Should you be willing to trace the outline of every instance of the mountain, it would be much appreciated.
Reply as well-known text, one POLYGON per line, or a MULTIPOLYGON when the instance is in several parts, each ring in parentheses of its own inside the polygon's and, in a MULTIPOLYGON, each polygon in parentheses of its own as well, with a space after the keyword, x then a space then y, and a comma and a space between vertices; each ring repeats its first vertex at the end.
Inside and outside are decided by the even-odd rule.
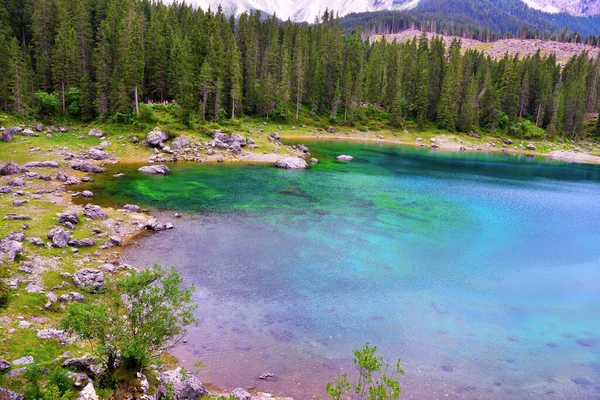
POLYGON ((577 16, 583 16, 600 15, 600 1, 596 0, 521 0, 524 2, 530 7, 534 9, 549 13, 560 13, 562 12, 577 16))
MULTIPOLYGON (((370 12, 385 10, 393 10, 397 11, 419 9, 428 4, 429 0, 191 0, 192 4, 196 5, 204 9, 216 9, 220 4, 225 13, 238 15, 246 11, 259 10, 264 11, 270 14, 276 13, 280 19, 285 20, 289 18, 295 21, 303 21, 312 22, 327 9, 335 11, 340 17, 351 13, 370 12)), ((513 0, 520 5, 526 5, 532 9, 546 13, 565 13, 576 16, 583 16, 600 15, 600 0, 513 0)), ((446 2, 451 4, 454 0, 450 0, 446 2)), ((496 3, 506 3, 501 0, 496 3)))

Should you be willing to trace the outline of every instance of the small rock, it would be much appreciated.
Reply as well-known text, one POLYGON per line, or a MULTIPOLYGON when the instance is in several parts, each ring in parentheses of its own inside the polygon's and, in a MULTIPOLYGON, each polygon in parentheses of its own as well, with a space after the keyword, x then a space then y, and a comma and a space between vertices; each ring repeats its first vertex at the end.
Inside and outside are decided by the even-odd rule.
POLYGON ((76 287, 81 289, 84 288, 89 288, 96 292, 102 289, 105 285, 105 278, 103 272, 97 269, 87 268, 77 271, 73 276, 73 281, 76 287))
POLYGON ((93 192, 92 192, 88 190, 85 190, 80 194, 84 197, 89 198, 93 198, 94 196, 93 192))
POLYGON ((104 136, 104 134, 101 130, 97 129, 91 129, 88 134, 88 136, 94 137, 98 137, 99 138, 104 136))
POLYGON ((238 400, 251 400, 251 395, 247 391, 242 388, 238 387, 231 392, 231 396, 237 399, 238 400))
POLYGON ((98 397, 95 390, 92 382, 89 382, 84 388, 78 395, 75 400, 98 400, 98 397))
POLYGON ((170 172, 169 168, 165 165, 161 164, 157 165, 145 166, 139 168, 138 171, 141 173, 151 175, 165 175, 169 173, 170 172))
POLYGON ((95 173, 101 173, 106 171, 106 169, 102 167, 100 167, 87 161, 83 160, 76 162, 71 165, 71 168, 78 170, 82 172, 95 173))
POLYGON ((352 156, 346 155, 341 155, 336 157, 338 160, 349 161, 353 160, 354 158, 352 156))
POLYGON ((127 204, 124 207, 123 205, 123 209, 129 212, 136 212, 136 213, 140 211, 141 210, 140 206, 137 205, 127 204))
POLYGON ((122 239, 120 237, 116 236, 110 236, 109 239, 113 245, 117 246, 121 246, 122 244, 122 239))
POLYGON ((29 365, 34 363, 34 358, 31 356, 25 356, 11 362, 14 365, 29 365))

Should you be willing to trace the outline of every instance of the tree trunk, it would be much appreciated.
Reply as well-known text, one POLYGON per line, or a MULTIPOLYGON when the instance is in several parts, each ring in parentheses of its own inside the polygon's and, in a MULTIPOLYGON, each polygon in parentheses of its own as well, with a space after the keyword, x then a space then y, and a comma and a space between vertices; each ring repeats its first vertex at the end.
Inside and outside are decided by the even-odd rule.
POLYGON ((135 99, 136 111, 136 115, 139 115, 139 108, 138 91, 138 87, 136 84, 135 89, 135 99))
POLYGON ((62 105, 63 113, 66 109, 65 100, 65 84, 63 80, 62 85, 62 105))
POLYGON ((536 127, 539 127, 539 121, 541 116, 541 112, 542 104, 541 101, 538 107, 538 111, 536 121, 536 127))

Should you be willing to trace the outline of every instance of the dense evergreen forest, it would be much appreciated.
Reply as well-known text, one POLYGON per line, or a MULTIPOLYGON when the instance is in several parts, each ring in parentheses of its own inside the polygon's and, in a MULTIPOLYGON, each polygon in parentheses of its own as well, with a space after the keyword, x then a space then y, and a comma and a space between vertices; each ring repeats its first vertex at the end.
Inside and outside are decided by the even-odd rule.
POLYGON ((359 31, 345 34, 333 12, 326 12, 316 24, 298 24, 254 13, 228 19, 222 12, 203 11, 180 3, 168 5, 142 0, 43 0, 27 1, 8 0, 0 21, 0 108, 23 115, 32 114, 39 116, 68 115, 85 121, 96 118, 125 121, 147 109, 138 107, 138 101, 171 102, 182 122, 192 125, 206 121, 221 122, 246 115, 294 122, 300 113, 329 118, 330 123, 361 124, 367 112, 382 114, 394 127, 405 127, 409 122, 421 128, 433 123, 446 130, 502 129, 514 135, 534 135, 543 131, 571 136, 581 133, 585 114, 597 111, 599 103, 599 59, 583 54, 574 57, 564 66, 559 65, 554 56, 508 57, 495 60, 473 50, 464 51, 457 40, 448 48, 440 38, 429 41, 424 37, 403 43, 362 41, 359 31))

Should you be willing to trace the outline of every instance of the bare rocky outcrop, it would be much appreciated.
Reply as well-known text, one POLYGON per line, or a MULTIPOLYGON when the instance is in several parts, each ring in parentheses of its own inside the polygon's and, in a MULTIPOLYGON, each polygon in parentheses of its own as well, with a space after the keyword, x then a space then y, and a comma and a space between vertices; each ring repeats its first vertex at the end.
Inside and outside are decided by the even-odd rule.
POLYGON ((90 268, 86 268, 76 272, 73 276, 73 281, 76 287, 80 289, 86 288, 92 290, 93 292, 97 292, 102 289, 105 285, 105 277, 103 272, 97 269, 90 268))
POLYGON ((276 161, 275 166, 279 168, 286 169, 306 169, 308 166, 305 160, 298 158, 291 157, 287 157, 285 158, 281 158, 276 161))
POLYGON ((139 168, 138 171, 139 172, 143 174, 152 175, 164 175, 169 174, 170 170, 166 165, 160 164, 158 165, 144 166, 139 168))

